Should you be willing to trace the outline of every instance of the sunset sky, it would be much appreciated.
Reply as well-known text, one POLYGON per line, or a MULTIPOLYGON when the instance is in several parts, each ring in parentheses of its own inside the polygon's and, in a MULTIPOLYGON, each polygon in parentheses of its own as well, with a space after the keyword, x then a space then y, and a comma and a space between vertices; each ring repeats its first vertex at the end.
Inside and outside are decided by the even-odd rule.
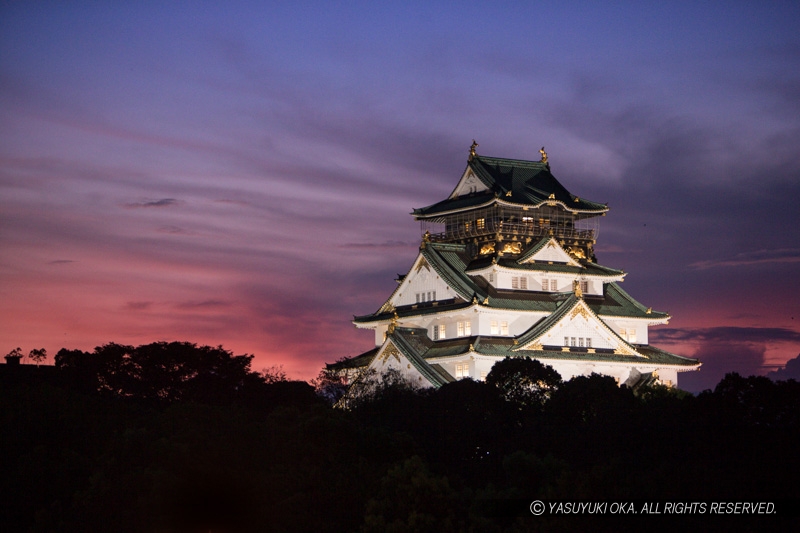
POLYGON ((282 364, 291 378, 312 379, 325 363, 370 349, 373 335, 353 328, 351 316, 376 311, 416 256, 421 231, 408 212, 443 199, 459 181, 473 137, 483 155, 537 160, 544 144, 554 175, 574 194, 611 206, 600 227, 596 258, 602 264, 630 272, 622 287, 645 305, 673 314, 671 324, 650 329, 652 344, 705 362, 702 372, 681 376, 681 386, 695 391, 714 386, 726 371, 766 375, 800 352, 800 2, 391 2, 42 2, 0 2, 0 352, 45 347, 52 356, 61 347, 89 350, 100 344, 185 340, 255 354, 254 369, 282 364))

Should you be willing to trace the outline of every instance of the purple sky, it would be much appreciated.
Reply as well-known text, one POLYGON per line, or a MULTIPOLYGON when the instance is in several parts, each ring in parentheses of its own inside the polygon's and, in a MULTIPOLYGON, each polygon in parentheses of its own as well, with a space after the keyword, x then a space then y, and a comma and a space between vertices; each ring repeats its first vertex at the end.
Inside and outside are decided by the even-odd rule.
POLYGON ((407 213, 444 198, 460 178, 473 137, 484 155, 538 160, 538 148, 545 144, 554 174, 573 193, 612 207, 600 227, 597 255, 600 263, 630 272, 623 287, 644 304, 673 314, 671 324, 650 330, 653 344, 704 360, 704 370, 680 381, 690 391, 713 386, 726 371, 765 375, 800 354, 800 37, 800 5, 796 2, 641 2, 602 4, 560 2, 498 6, 494 3, 364 3, 193 2, 190 7, 163 7, 162 2, 30 2, 0 3, 0 350, 64 347, 86 349, 109 342, 138 344, 161 340, 186 340, 256 354, 255 369, 282 364, 292 378, 312 378, 325 363, 369 349, 373 337, 352 327, 350 316, 375 311, 416 256, 420 228, 407 213))

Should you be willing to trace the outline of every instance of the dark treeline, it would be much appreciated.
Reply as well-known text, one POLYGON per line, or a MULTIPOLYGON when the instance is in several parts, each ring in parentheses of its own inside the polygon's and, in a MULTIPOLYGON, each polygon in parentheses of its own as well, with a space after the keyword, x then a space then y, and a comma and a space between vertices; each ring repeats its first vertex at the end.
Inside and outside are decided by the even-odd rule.
POLYGON ((800 383, 729 374, 712 390, 695 396, 665 387, 619 388, 612 378, 594 375, 564 382, 550 369, 532 360, 507 360, 497 364, 484 383, 464 379, 435 390, 416 390, 395 375, 358 382, 346 409, 330 407, 340 382, 324 374, 312 385, 250 370, 251 356, 234 356, 227 350, 184 343, 158 343, 137 347, 110 344, 89 352, 60 350, 53 366, 3 365, 0 374, 0 472, 0 511, 5 531, 368 531, 576 531, 641 527, 661 531, 687 525, 720 530, 771 529, 786 525, 782 516, 534 516, 527 510, 532 500, 629 502, 784 501, 800 498, 797 451, 800 447, 800 383))

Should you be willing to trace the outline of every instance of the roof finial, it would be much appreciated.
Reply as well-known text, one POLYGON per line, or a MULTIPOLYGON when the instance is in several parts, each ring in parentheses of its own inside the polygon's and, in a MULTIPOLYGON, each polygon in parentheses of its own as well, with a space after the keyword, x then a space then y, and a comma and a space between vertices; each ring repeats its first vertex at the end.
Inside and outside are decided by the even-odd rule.
POLYGON ((573 286, 574 294, 575 294, 577 298, 583 298, 583 293, 581 288, 580 283, 577 279, 573 282, 573 286))
POLYGON ((544 145, 539 151, 541 155, 541 162, 547 164, 548 162, 548 158, 544 145))
POLYGON ((475 140, 474 138, 472 144, 470 147, 470 152, 469 161, 473 161, 472 160, 476 155, 476 149, 479 145, 475 140))

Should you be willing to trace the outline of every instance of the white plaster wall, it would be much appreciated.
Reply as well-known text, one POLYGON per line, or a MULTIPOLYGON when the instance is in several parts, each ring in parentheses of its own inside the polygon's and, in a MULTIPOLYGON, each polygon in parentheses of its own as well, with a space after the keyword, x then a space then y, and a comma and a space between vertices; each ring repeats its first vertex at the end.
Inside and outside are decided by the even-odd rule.
POLYGON ((436 292, 436 296, 435 300, 445 300, 450 299, 456 296, 455 292, 432 270, 423 267, 419 272, 412 271, 407 279, 403 281, 400 289, 394 298, 393 303, 395 306, 412 305, 416 303, 416 294, 421 293, 436 292))

